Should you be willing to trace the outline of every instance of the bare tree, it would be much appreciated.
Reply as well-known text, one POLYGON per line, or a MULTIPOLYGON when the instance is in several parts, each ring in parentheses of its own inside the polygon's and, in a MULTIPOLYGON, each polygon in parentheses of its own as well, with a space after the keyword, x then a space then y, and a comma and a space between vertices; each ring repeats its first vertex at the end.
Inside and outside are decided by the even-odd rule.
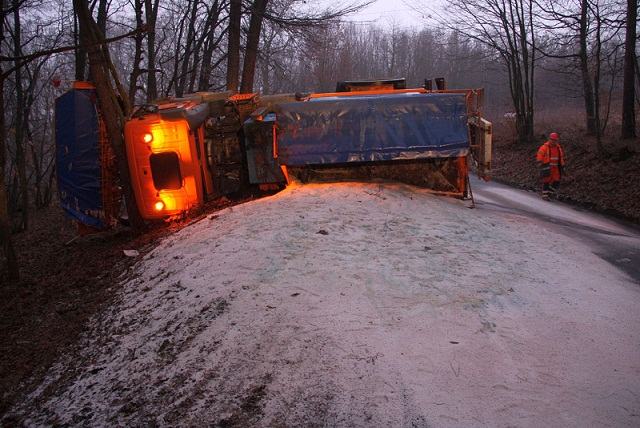
POLYGON ((634 69, 636 65, 635 52, 636 44, 637 0, 627 0, 625 47, 624 66, 624 83, 622 109, 623 113, 622 128, 622 139, 634 138, 636 136, 635 109, 634 97, 635 95, 635 82, 634 69))
POLYGON ((227 62, 226 82, 228 90, 237 91, 239 86, 240 60, 240 43, 241 29, 242 7, 242 0, 230 0, 229 20, 228 39, 227 62))
MULTIPOLYGON (((20 277, 18 262, 13 245, 8 207, 7 192, 5 180, 6 174, 6 148, 7 136, 5 119, 4 98, 4 90, 6 77, 2 71, 1 63, 0 66, 0 97, 0 239, 5 257, 6 261, 7 276, 9 281, 17 281, 20 277)), ((1 7, 2 11, 0 25, 0 44, 4 42, 5 34, 5 28, 4 23, 9 10, 5 9, 5 2, 1 7)))
POLYGON ((533 140, 534 126, 534 91, 536 56, 536 44, 534 20, 534 4, 532 0, 451 0, 448 10, 453 19, 441 18, 442 24, 453 31, 457 31, 465 37, 478 41, 497 53, 499 58, 507 70, 510 93, 516 116, 516 129, 519 142, 528 142, 533 140))
POLYGON ((29 105, 31 110, 29 122, 35 124, 27 129, 28 148, 31 155, 31 172, 29 181, 32 185, 33 202, 36 209, 48 207, 52 201, 53 191, 53 183, 55 176, 55 147, 53 143, 54 115, 51 107, 52 101, 55 97, 55 88, 48 83, 58 71, 58 65, 50 63, 49 58, 45 58, 35 63, 34 72, 27 65, 26 70, 29 74, 30 85, 37 82, 38 90, 30 90, 29 105))
POLYGON ((79 34, 77 18, 77 12, 75 9, 75 2, 73 8, 74 27, 73 32, 73 44, 76 46, 74 50, 75 66, 75 81, 84 81, 86 78, 86 50, 80 45, 79 38, 79 34))
POLYGON ((599 0, 555 1, 537 2, 541 12, 540 27, 550 35, 543 45, 539 45, 539 50, 545 57, 569 61, 569 63, 559 63, 563 69, 571 68, 571 62, 576 62, 581 82, 587 133, 597 137, 598 145, 602 151, 601 138, 606 127, 611 95, 607 99, 606 111, 603 118, 602 106, 603 64, 609 65, 611 80, 610 93, 613 88, 616 71, 617 44, 616 39, 620 28, 619 15, 614 1, 599 0))
MULTIPOLYGON (((26 114, 26 105, 22 79, 22 68, 20 61, 16 60, 14 65, 15 72, 16 107, 15 128, 15 153, 19 184, 21 221, 18 226, 19 231, 28 229, 28 220, 29 204, 26 165, 26 159, 24 145, 24 133, 25 127, 28 123, 28 118, 26 114)), ((13 16, 14 20, 13 37, 13 45, 15 58, 22 55, 22 50, 20 4, 20 0, 12 0, 13 16)))
POLYGON ((159 0, 144 0, 145 14, 147 21, 147 75, 147 103, 157 98, 156 62, 156 23, 158 12, 159 0))
MULTIPOLYGON (((210 76, 213 70, 226 58, 222 54, 219 59, 213 64, 214 50, 219 47, 225 32, 221 31, 217 36, 216 31, 220 23, 220 15, 223 9, 224 3, 217 0, 214 0, 208 12, 208 19, 205 26, 206 32, 205 31, 206 39, 204 45, 204 49, 198 85, 198 90, 202 91, 206 91, 210 89, 210 76)), ((237 80, 236 85, 237 88, 237 80)))
MULTIPOLYGON (((130 105, 134 105, 137 91, 139 89, 138 80, 143 73, 140 67, 140 64, 142 60, 143 43, 145 35, 143 32, 140 32, 134 36, 135 47, 132 67, 129 79, 129 88, 128 93, 130 105)), ((143 14, 144 0, 133 0, 134 12, 136 27, 139 29, 143 27, 143 14)))
POLYGON ((242 78, 240 90, 241 93, 248 93, 253 91, 254 80, 259 43, 264 15, 269 0, 254 0, 251 9, 251 15, 243 65, 242 78))
MULTIPOLYGON (((176 77, 175 90, 176 96, 181 97, 184 93, 187 76, 191 59, 197 53, 194 44, 196 33, 196 16, 200 2, 197 0, 189 0, 189 7, 185 15, 188 25, 186 37, 186 43, 184 47, 180 46, 181 50, 180 54, 181 60, 181 65, 179 73, 176 77)), ((179 52, 176 52, 176 56, 178 56, 179 52)))
MULTIPOLYGON (((107 23, 109 4, 108 0, 97 0, 97 4, 98 8, 96 20, 97 27, 100 31, 104 38, 107 34, 107 23)), ((94 2, 92 7, 96 6, 94 2)))
POLYGON ((127 209, 130 223, 135 232, 144 230, 145 226, 137 207, 137 203, 131 185, 130 173, 127 161, 123 134, 122 132, 125 118, 128 114, 128 97, 119 82, 106 45, 104 37, 90 13, 88 7, 87 0, 74 0, 75 8, 78 13, 78 20, 80 32, 80 40, 87 48, 92 80, 95 85, 100 109, 111 144, 117 160, 120 180, 127 205, 127 209), (111 84, 113 78, 115 89, 111 84))
MULTIPOLYGON (((296 6, 307 3, 303 0, 253 0, 248 8, 250 18, 246 40, 240 92, 253 92, 257 61, 260 57, 262 30, 265 24, 277 26, 282 32, 298 38, 303 38, 317 29, 338 22, 341 17, 357 11, 371 3, 370 1, 355 1, 325 10, 301 10, 296 6)), ((227 75, 228 89, 232 90, 238 85, 234 78, 237 69, 239 72, 239 54, 236 58, 236 43, 238 36, 236 27, 237 19, 236 12, 230 11, 229 38, 229 43, 227 67, 227 75)))

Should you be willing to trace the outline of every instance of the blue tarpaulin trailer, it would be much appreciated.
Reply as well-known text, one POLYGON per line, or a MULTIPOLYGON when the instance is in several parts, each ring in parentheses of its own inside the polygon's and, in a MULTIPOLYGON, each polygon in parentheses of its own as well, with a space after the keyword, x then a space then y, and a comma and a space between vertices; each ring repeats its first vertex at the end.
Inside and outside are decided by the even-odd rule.
POLYGON ((275 105, 272 114, 265 115, 259 120, 252 118, 245 123, 245 132, 250 178, 253 183, 267 182, 281 176, 280 166, 292 167, 346 165, 426 159, 457 158, 467 156, 470 148, 466 99, 464 93, 426 93, 411 92, 368 95, 331 96, 275 105), (274 141, 270 138, 269 128, 275 126, 274 141), (273 171, 264 171, 267 164, 273 171))
POLYGON ((304 102, 282 104, 277 112, 278 138, 278 156, 281 164, 295 166, 426 158, 464 156, 468 153, 469 144, 465 98, 463 94, 438 94, 402 93, 398 94, 319 98, 304 102))
POLYGON ((103 171, 106 165, 102 158, 104 153, 101 143, 99 116, 97 111, 95 90, 90 88, 82 89, 73 88, 55 100, 55 130, 57 178, 60 203, 67 216, 87 226, 99 229, 108 227, 108 219, 105 212, 103 188, 103 171))

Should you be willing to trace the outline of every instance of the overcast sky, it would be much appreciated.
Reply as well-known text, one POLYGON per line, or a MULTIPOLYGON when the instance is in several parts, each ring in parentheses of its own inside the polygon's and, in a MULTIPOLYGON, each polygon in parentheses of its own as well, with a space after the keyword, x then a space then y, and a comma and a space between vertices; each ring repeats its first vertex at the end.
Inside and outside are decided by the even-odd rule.
POLYGON ((418 12, 414 10, 402 0, 377 0, 376 2, 368 6, 361 11, 347 18, 352 21, 367 23, 369 22, 382 25, 390 25, 395 24, 403 27, 420 26, 423 22, 422 16, 418 12))
MULTIPOLYGON (((400 27, 420 27, 424 26, 429 12, 420 13, 412 8, 410 5, 419 5, 421 2, 433 5, 439 3, 439 1, 407 0, 377 0, 359 12, 348 16, 346 20, 367 25, 374 24, 384 26, 396 25, 400 27)), ((337 3, 334 1, 326 0, 321 1, 326 8, 337 3)))

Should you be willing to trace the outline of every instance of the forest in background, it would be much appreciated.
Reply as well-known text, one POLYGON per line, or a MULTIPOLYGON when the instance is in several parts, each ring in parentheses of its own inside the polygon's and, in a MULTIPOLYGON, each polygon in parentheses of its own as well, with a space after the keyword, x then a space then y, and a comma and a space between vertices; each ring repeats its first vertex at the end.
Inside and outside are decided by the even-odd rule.
MULTIPOLYGON (((2 115, 0 126, 0 238, 6 255, 11 235, 28 229, 30 212, 49 206, 55 199, 54 102, 76 80, 97 80, 106 85, 105 93, 120 97, 120 103, 112 102, 114 121, 109 133, 113 140, 132 106, 168 96, 178 96, 197 91, 234 90, 265 93, 333 91, 337 80, 406 77, 410 86, 421 86, 426 78, 445 77, 451 88, 482 87, 486 89, 485 112, 489 119, 501 123, 508 112, 507 125, 513 126, 516 139, 524 143, 534 141, 536 118, 545 115, 564 125, 568 114, 603 146, 605 138, 633 137, 640 75, 636 52, 637 2, 630 0, 453 0, 446 9, 431 15, 422 28, 362 25, 344 19, 365 6, 368 2, 339 2, 327 9, 318 9, 304 0, 93 0, 13 0, 3 3, 1 47, 2 115)), ((410 3, 418 12, 427 6, 418 1, 410 3)))

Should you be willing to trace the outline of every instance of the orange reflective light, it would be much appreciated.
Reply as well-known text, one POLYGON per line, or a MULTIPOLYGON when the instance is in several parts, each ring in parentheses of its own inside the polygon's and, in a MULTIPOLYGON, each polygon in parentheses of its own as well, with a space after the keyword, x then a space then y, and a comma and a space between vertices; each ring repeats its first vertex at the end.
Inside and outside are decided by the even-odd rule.
POLYGON ((153 135, 150 133, 145 133, 143 136, 143 141, 146 143, 150 143, 153 139, 153 135))
POLYGON ((154 204, 154 208, 158 211, 160 211, 164 209, 165 205, 163 201, 158 201, 154 204))

